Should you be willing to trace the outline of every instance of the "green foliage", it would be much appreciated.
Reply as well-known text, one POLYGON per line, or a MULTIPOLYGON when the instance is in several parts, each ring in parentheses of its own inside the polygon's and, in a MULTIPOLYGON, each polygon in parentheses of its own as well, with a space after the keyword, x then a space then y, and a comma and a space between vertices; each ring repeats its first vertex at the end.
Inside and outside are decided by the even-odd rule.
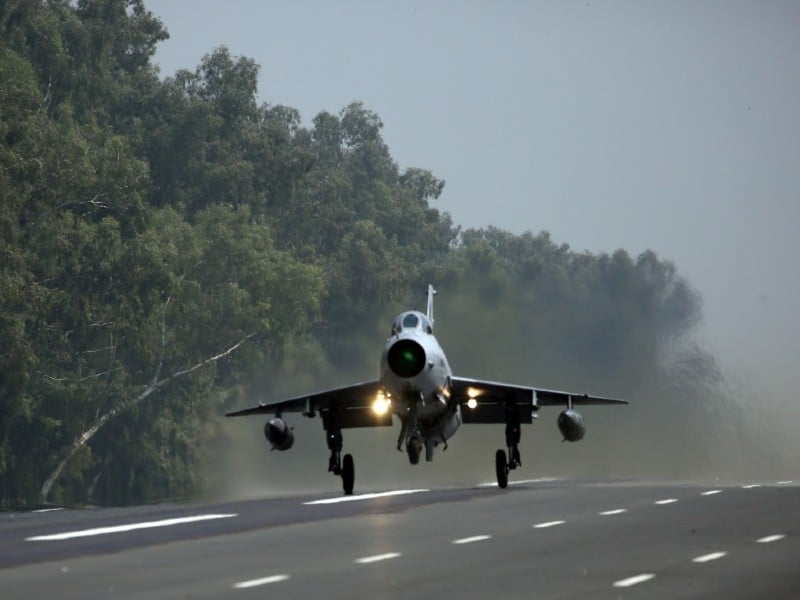
POLYGON ((352 370, 373 373, 376 331, 382 331, 387 312, 419 296, 428 280, 447 290, 442 303, 448 322, 470 324, 444 336, 454 365, 479 368, 471 373, 499 378, 514 371, 547 376, 548 385, 598 379, 609 383, 625 376, 626 391, 636 391, 679 372, 682 381, 672 392, 690 401, 720 384, 712 356, 684 343, 700 316, 700 300, 671 265, 649 252, 634 259, 622 250, 610 255, 579 254, 541 234, 514 235, 493 228, 459 232, 448 216, 432 207, 445 185, 426 169, 399 169, 381 136, 381 118, 357 102, 335 115, 321 111, 305 129, 295 108, 257 104, 258 64, 217 47, 195 68, 160 81, 150 59, 167 32, 140 0, 20 1, 0 3, 0 353, 0 506, 33 505, 41 500, 122 504, 189 495, 204 488, 208 448, 220 435, 221 403, 252 391, 296 393, 352 370), (475 353, 476 336, 488 346, 514 351, 475 353))

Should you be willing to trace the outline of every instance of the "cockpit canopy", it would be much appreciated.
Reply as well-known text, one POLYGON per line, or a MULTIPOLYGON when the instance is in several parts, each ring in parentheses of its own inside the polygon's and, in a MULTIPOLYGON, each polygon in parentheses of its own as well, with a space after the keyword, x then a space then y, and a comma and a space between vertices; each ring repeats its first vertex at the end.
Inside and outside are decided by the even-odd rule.
POLYGON ((415 330, 431 334, 433 333, 433 328, 427 316, 417 311, 410 311, 401 314, 396 318, 392 326, 391 335, 393 336, 403 331, 411 331, 415 330))

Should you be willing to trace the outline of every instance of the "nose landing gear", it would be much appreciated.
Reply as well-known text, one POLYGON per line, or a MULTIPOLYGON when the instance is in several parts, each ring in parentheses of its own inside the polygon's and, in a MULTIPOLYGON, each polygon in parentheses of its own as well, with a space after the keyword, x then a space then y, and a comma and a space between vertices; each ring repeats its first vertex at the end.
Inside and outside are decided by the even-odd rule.
POLYGON ((422 442, 417 436, 413 436, 408 439, 406 446, 407 451, 410 464, 415 465, 419 463, 422 446, 422 442))

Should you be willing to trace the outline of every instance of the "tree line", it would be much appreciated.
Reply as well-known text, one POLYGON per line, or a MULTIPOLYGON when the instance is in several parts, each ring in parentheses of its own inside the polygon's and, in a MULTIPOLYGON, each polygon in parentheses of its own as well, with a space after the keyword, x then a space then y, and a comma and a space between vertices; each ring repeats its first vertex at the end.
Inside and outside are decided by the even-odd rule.
MULTIPOLYGON (((710 410, 697 400, 715 393, 721 382, 712 356, 687 341, 701 316, 701 300, 671 264, 650 251, 640 256, 577 253, 545 233, 516 235, 494 228, 462 230, 433 205, 445 183, 423 168, 400 169, 382 138, 380 116, 356 101, 335 114, 322 111, 305 127, 297 109, 258 102, 258 63, 221 47, 212 50, 195 69, 182 70, 162 80, 151 57, 168 32, 141 0, 15 1, 0 2, 0 495, 1 507, 31 506, 45 502, 123 504, 189 496, 203 489, 210 442, 223 436, 220 413, 249 393, 267 394, 280 386, 320 384, 315 374, 374 369, 375 331, 395 308, 418 298, 428 280, 445 290, 449 322, 470 324, 472 335, 480 332, 487 369, 524 369, 529 359, 559 380, 625 381, 625 392, 655 385, 675 388, 690 415, 710 410)), ((448 334, 454 343, 467 331, 448 334)))

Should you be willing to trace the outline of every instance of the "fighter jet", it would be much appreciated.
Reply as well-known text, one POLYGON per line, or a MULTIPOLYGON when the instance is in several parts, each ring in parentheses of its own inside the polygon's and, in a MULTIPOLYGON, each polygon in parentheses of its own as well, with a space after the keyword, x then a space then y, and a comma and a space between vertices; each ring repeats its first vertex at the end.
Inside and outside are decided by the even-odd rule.
POLYGON ((380 375, 378 379, 304 395, 228 413, 228 417, 261 414, 271 415, 264 426, 264 433, 273 450, 286 451, 294 444, 294 431, 283 419, 283 413, 299 412, 305 417, 314 418, 319 412, 330 452, 328 471, 341 478, 344 494, 349 495, 353 493, 355 476, 354 460, 351 454, 342 455, 343 443, 342 430, 347 428, 392 426, 392 414, 400 421, 397 449, 406 451, 410 464, 417 465, 424 449, 426 461, 432 461, 435 448, 441 445, 447 450, 447 442, 463 424, 505 424, 505 449, 497 449, 495 457, 497 483, 500 488, 507 488, 509 472, 521 466, 520 441, 522 424, 529 424, 536 418, 540 406, 564 406, 557 419, 557 425, 565 441, 574 442, 584 438, 585 428, 582 416, 574 407, 580 405, 629 404, 623 400, 466 378, 453 375, 445 354, 433 333, 435 288, 428 285, 426 314, 414 310, 401 313, 394 320, 380 359, 380 375))

